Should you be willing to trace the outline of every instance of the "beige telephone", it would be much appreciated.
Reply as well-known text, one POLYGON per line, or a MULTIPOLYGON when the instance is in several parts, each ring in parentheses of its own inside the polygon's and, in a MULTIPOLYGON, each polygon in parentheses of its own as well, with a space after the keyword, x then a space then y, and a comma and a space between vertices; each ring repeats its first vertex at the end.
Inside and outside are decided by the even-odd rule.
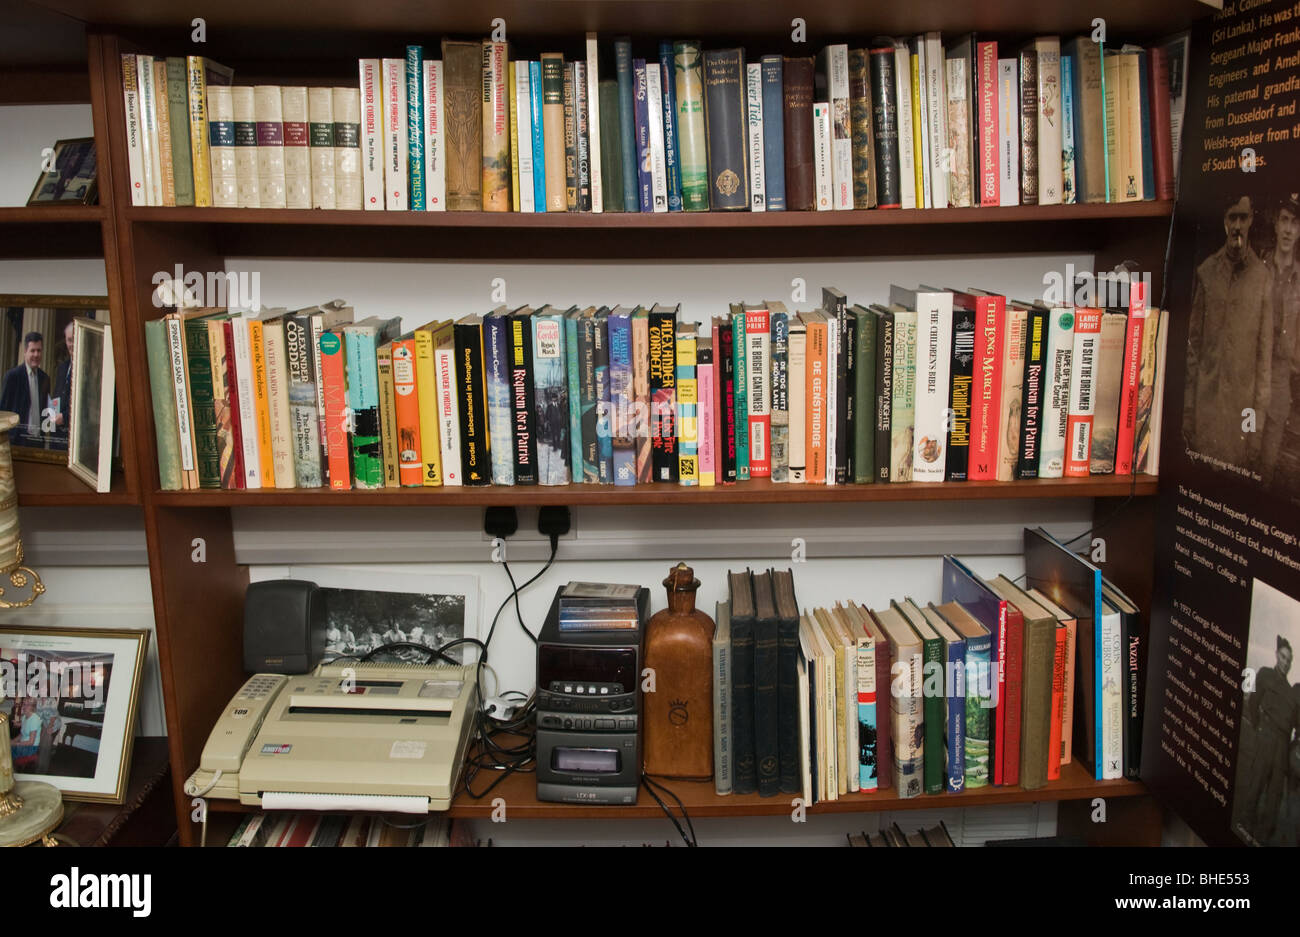
POLYGON ((256 674, 248 679, 223 710, 203 750, 200 761, 200 770, 186 783, 186 792, 194 796, 208 795, 218 798, 238 798, 237 777, 245 756, 274 701, 289 679, 283 674, 256 674), (201 774, 210 775, 207 785, 202 783, 201 774), (222 785, 223 775, 228 777, 222 785))

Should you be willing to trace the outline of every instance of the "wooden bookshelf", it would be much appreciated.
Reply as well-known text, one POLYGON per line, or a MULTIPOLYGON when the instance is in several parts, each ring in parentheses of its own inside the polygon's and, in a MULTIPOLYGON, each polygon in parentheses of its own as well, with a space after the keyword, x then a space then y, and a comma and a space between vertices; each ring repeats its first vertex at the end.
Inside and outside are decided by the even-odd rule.
POLYGON ((99 506, 139 504, 139 499, 128 490, 125 473, 119 469, 113 470, 110 491, 105 493, 97 492, 76 476, 63 464, 17 461, 13 463, 19 505, 24 507, 39 506, 99 506))
MULTIPOLYGON (((111 220, 104 206, 62 205, 54 204, 38 206, 0 206, 0 259, 71 258, 99 258, 104 256, 104 233, 111 220)), ((33 171, 33 184, 37 174, 33 171)))

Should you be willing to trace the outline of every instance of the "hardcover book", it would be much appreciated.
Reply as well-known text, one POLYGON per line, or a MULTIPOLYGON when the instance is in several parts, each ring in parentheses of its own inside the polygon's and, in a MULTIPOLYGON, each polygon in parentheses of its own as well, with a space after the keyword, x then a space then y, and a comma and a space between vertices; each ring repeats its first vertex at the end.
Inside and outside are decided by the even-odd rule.
MULTIPOLYGON (((567 366, 566 320, 563 314, 549 306, 545 306, 532 315, 532 366, 534 378, 533 400, 535 411, 537 478, 541 485, 551 486, 568 484, 570 478, 570 406, 568 398, 571 388, 566 379, 567 366)), ((581 467, 575 465, 573 477, 576 481, 581 467)))
POLYGON ((917 797, 924 791, 925 742, 923 700, 923 642, 897 608, 892 607, 873 613, 889 642, 891 657, 894 663, 890 685, 891 705, 891 731, 893 743, 894 782, 900 798, 917 797))
MULTIPOLYGON (((614 484, 628 486, 637 484, 635 400, 634 389, 632 308, 620 306, 612 310, 608 319, 610 403, 609 421, 612 438, 612 467, 614 484)), ((678 365, 679 381, 681 376, 681 361, 678 365)))
POLYGON ((770 407, 771 411, 770 424, 771 475, 773 483, 789 482, 790 466, 790 377, 789 354, 789 316, 783 303, 769 300, 766 304, 770 317, 771 356, 770 407))
POLYGON ((705 118, 703 59, 699 41, 674 42, 674 67, 678 133, 683 207, 685 211, 707 211, 710 206, 710 179, 708 163, 708 142, 705 118))
MULTIPOLYGON (((482 123, 481 180, 482 211, 510 211, 512 192, 510 173, 511 159, 509 116, 508 111, 509 97, 507 59, 507 44, 503 42, 483 41, 482 49, 481 99, 479 103, 482 123)), ((412 208, 421 207, 413 203, 412 208)))
POLYGON ((657 304, 651 310, 649 316, 649 384, 651 399, 650 423, 653 481, 678 483, 676 349, 676 325, 677 309, 657 304))
POLYGON ((387 58, 382 60, 382 80, 385 207, 388 211, 405 210, 411 207, 410 190, 411 177, 408 159, 409 154, 408 141, 409 129, 406 64, 405 59, 387 58))
POLYGON ((1046 389, 1046 366, 1047 322, 1050 312, 1046 307, 1035 304, 1027 308, 1024 361, 1019 454, 1015 478, 1030 479, 1037 477, 1044 432, 1044 401, 1046 389))
POLYGON ((703 85, 704 89, 709 197, 710 210, 743 210, 749 207, 747 179, 746 140, 745 60, 743 48, 724 50, 709 50, 703 53, 703 85))
POLYGON ((485 367, 484 363, 483 317, 479 315, 468 315, 456 321, 454 332, 455 342, 456 392, 459 399, 461 462, 464 485, 486 485, 491 483, 490 444, 487 422, 485 367))
POLYGON ((784 162, 788 209, 799 211, 815 210, 815 177, 812 109, 814 89, 814 63, 811 57, 786 57, 783 61, 783 113, 785 157, 784 162))
POLYGON ((309 132, 312 197, 311 207, 315 209, 334 210, 337 206, 336 182, 335 178, 334 101, 332 88, 308 88, 309 132))
POLYGON ((755 602, 750 572, 728 572, 728 604, 730 611, 731 646, 731 697, 733 766, 732 783, 733 792, 739 794, 755 793, 758 789, 758 767, 756 757, 756 689, 755 666, 756 617, 755 602))
MULTIPOLYGON (((949 601, 935 609, 965 644, 963 719, 964 746, 963 751, 963 785, 965 789, 984 787, 990 783, 990 747, 992 719, 996 711, 992 693, 995 680, 990 663, 991 640, 989 630, 978 622, 959 602, 949 601)), ((950 708, 959 702, 955 699, 950 702, 950 708)))
POLYGON ((762 77, 762 92, 763 138, 766 203, 766 211, 782 211, 786 209, 785 164, 784 91, 783 83, 784 65, 782 57, 778 55, 767 55, 761 59, 762 77))
POLYGON ((444 112, 445 120, 447 209, 453 211, 477 211, 482 209, 482 43, 444 40, 442 44, 442 58, 446 89, 444 112))

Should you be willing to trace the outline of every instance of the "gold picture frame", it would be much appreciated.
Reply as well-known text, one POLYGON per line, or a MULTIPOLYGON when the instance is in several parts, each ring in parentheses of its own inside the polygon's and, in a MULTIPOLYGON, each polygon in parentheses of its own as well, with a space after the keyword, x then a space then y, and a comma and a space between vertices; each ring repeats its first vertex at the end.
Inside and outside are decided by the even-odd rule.
POLYGON ((122 804, 129 776, 141 687, 150 634, 149 630, 48 627, 0 626, 0 706, 10 717, 15 735, 12 741, 16 779, 46 782, 60 789, 65 800, 122 804))
MULTIPOLYGON (((71 400, 64 400, 55 390, 63 363, 71 359, 65 340, 67 328, 75 318, 91 315, 97 321, 109 322, 108 296, 82 296, 39 294, 0 294, 0 311, 6 317, 0 328, 7 330, 0 338, 0 352, 4 352, 12 335, 12 356, 6 355, 0 362, 0 375, 6 375, 22 364, 23 340, 30 329, 24 331, 24 324, 33 325, 32 320, 48 320, 54 338, 44 337, 41 367, 47 374, 50 394, 41 407, 43 414, 56 399, 64 418, 62 432, 41 433, 39 438, 22 431, 25 414, 20 414, 20 426, 10 435, 13 460, 68 465, 67 434, 71 400)), ((43 422, 51 417, 44 415, 43 422)))

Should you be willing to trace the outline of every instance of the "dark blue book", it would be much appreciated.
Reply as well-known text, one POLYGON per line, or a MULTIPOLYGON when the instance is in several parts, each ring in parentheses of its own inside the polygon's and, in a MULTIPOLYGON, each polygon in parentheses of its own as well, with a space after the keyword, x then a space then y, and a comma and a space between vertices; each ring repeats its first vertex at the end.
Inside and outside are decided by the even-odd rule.
MULTIPOLYGON (((535 212, 542 212, 546 211, 545 162, 545 150, 544 127, 542 119, 542 82, 540 61, 530 61, 528 65, 532 120, 531 125, 531 142, 533 153, 533 165, 535 212)), ((524 141, 520 140, 520 146, 524 145, 524 141)))
POLYGON ((633 65, 636 149, 637 187, 640 212, 653 213, 653 177, 651 169, 650 145, 650 129, 646 64, 644 59, 635 59, 633 65))
POLYGON ((785 188, 783 57, 779 55, 769 55, 762 58, 762 102, 766 207, 767 211, 782 211, 786 209, 785 188))
POLYGON ((664 131, 665 166, 667 178, 668 202, 669 211, 683 211, 681 184, 681 172, 677 140, 677 103, 673 45, 671 41, 663 40, 659 46, 659 55, 664 131))
POLYGON ((996 716, 1001 714, 1002 687, 998 678, 1002 649, 1004 642, 1005 602, 962 562, 951 555, 943 556, 942 571, 942 599, 944 603, 957 602, 981 625, 988 631, 990 636, 989 665, 993 683, 991 697, 994 718, 990 719, 988 744, 990 757, 989 781, 993 784, 1002 784, 1001 762, 997 746, 999 727, 996 716))
POLYGON ((1148 67, 1148 51, 1142 50, 1137 53, 1139 60, 1140 116, 1143 189, 1144 200, 1153 200, 1155 196, 1154 158, 1151 117, 1150 77, 1148 67))
POLYGON ((921 611, 943 643, 942 658, 945 666, 944 679, 944 692, 946 703, 945 743, 947 764, 946 790, 953 792, 965 790, 965 746, 966 688, 965 684, 966 639, 948 623, 931 603, 921 611))
POLYGON ((624 212, 639 212, 637 159, 633 65, 630 40, 622 39, 615 42, 615 71, 618 83, 619 99, 619 130, 621 160, 623 176, 623 192, 624 212))
POLYGON ((593 334, 594 346, 594 364, 597 400, 596 404, 597 420, 597 462, 598 480, 600 484, 613 484, 613 441, 611 411, 610 368, 608 325, 609 308, 602 308, 594 319, 595 325, 593 334))
POLYGON ((758 788, 755 729, 756 688, 755 683, 755 602, 750 571, 728 572, 728 582, 731 628, 730 632, 732 712, 733 794, 754 794, 758 788))

